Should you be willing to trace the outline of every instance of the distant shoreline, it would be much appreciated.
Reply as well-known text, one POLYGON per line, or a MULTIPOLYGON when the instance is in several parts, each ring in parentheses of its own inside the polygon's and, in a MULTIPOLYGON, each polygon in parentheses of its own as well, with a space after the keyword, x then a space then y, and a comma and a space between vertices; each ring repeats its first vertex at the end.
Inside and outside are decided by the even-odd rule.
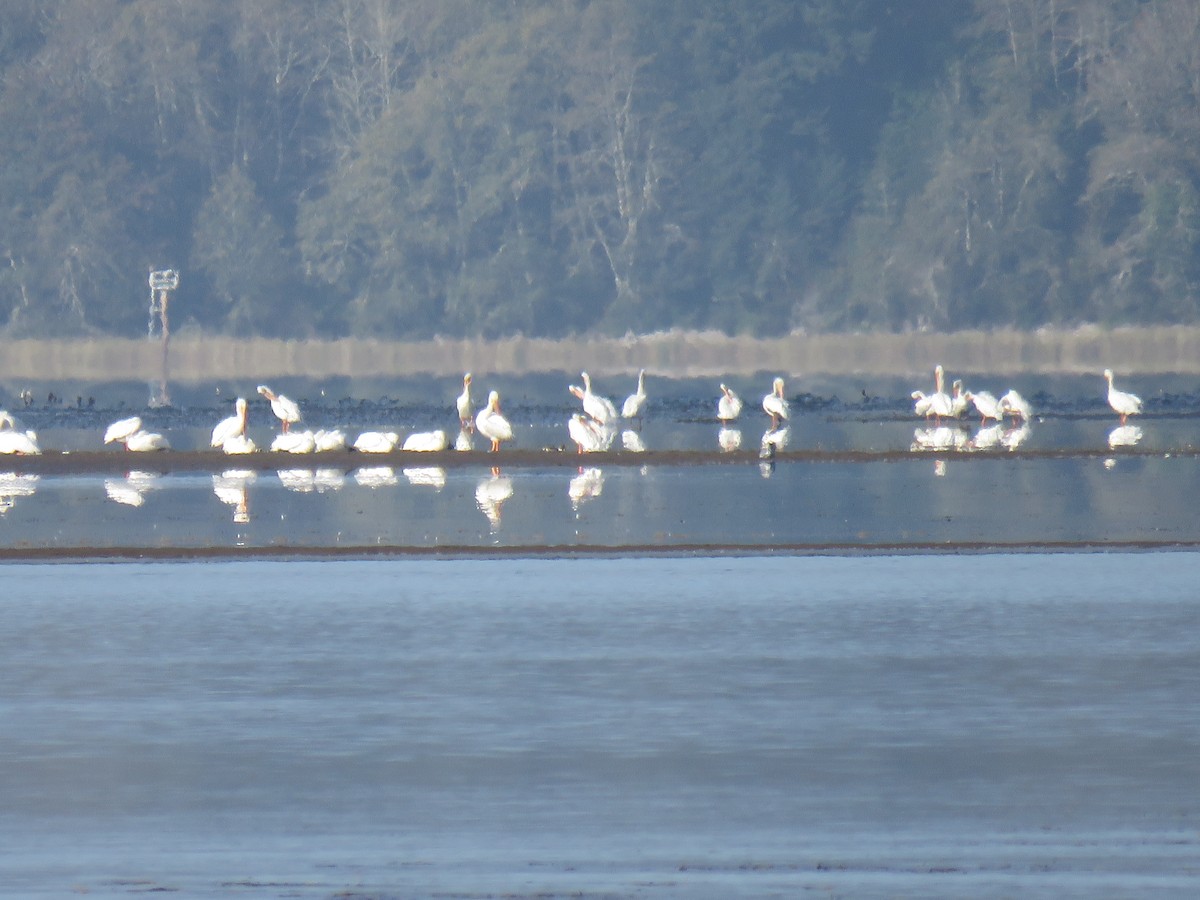
MULTIPOLYGON (((1200 374, 1200 326, 1174 326, 1106 329, 1088 325, 1077 329, 895 334, 791 334, 769 340, 711 332, 668 332, 621 338, 570 338, 440 339, 412 342, 354 339, 295 341, 186 336, 173 339, 169 348, 169 382, 190 383, 220 378, 333 377, 370 378, 455 375, 467 370, 512 375, 587 369, 600 376, 635 372, 642 367, 659 376, 676 378, 736 376, 768 371, 795 377, 817 374, 836 376, 868 374, 907 376, 926 373, 937 362, 958 373, 1019 374, 1098 374, 1108 366, 1120 372, 1200 374)), ((159 380, 162 372, 162 344, 148 339, 99 338, 90 340, 10 339, 0 354, 0 379, 11 382, 159 380)))

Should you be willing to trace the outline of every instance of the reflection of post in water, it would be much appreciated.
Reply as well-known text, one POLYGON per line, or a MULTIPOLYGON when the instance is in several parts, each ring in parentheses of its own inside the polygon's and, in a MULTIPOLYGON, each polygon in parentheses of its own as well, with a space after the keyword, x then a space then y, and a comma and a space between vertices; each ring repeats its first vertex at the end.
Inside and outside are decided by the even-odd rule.
POLYGON ((157 330, 161 336, 161 353, 159 379, 157 385, 152 385, 151 391, 150 406, 154 407, 167 406, 171 404, 168 387, 169 365, 168 353, 170 336, 168 310, 170 295, 179 285, 179 272, 173 269, 151 271, 149 276, 150 296, 148 327, 148 338, 153 339, 157 330))

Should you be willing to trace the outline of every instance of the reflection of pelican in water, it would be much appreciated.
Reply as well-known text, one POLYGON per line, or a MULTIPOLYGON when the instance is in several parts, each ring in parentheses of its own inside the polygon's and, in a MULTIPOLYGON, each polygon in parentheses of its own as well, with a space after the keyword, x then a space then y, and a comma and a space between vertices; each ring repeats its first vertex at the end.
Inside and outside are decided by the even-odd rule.
POLYGON ((568 493, 574 511, 578 512, 581 505, 589 500, 599 496, 602 492, 604 480, 604 475, 600 468, 591 467, 584 469, 580 469, 579 473, 570 480, 568 493))
POLYGON ((1019 427, 1006 430, 1002 435, 1000 440, 1003 447, 1011 451, 1017 449, 1028 437, 1031 431, 1030 424, 1026 421, 1019 427))
POLYGON ((993 448, 999 445, 1004 429, 1003 425, 997 422, 996 424, 980 428, 971 440, 969 445, 969 449, 980 450, 984 450, 993 448))
POLYGON ((295 469, 278 470, 276 474, 282 484, 287 490, 299 493, 310 493, 315 491, 315 473, 312 469, 299 468, 295 469))
POLYGON ((718 446, 722 452, 731 452, 740 448, 742 441, 742 434, 740 430, 735 428, 722 427, 718 433, 718 446))
POLYGON ((36 490, 39 479, 39 475, 31 474, 19 474, 12 472, 0 473, 0 515, 4 514, 13 507, 16 498, 32 496, 36 490))
POLYGON ((643 440, 640 434, 632 430, 626 430, 622 432, 622 445, 625 450, 629 452, 645 452, 646 448, 643 440))
POLYGON ((773 458, 777 452, 786 449, 790 436, 790 429, 786 427, 769 429, 763 434, 760 449, 760 458, 773 458))
POLYGON ((513 484, 511 478, 501 475, 499 469, 493 469, 491 477, 482 480, 478 483, 475 496, 478 507, 488 519, 493 530, 500 528, 502 506, 513 494, 513 484))
POLYGON ((1131 447, 1139 443, 1143 437, 1142 429, 1134 425, 1121 425, 1113 429, 1108 436, 1108 444, 1110 448, 1131 447))
POLYGON ((296 454, 306 454, 316 452, 316 434, 310 430, 292 431, 279 434, 272 441, 271 448, 272 452, 282 452, 296 454))
POLYGON ((125 478, 109 478, 104 481, 107 498, 120 504, 136 507, 142 506, 145 502, 145 494, 157 488, 160 478, 157 474, 140 471, 130 471, 125 478))
POLYGON ((446 473, 442 467, 408 467, 401 471, 411 485, 432 487, 436 491, 440 492, 446 483, 446 473))
POLYGON ((433 430, 435 431, 413 433, 406 437, 401 448, 406 451, 423 452, 439 452, 445 450, 448 445, 447 433, 443 430, 433 430))
POLYGON ((344 472, 340 469, 332 468, 318 468, 314 474, 314 486, 319 493, 339 490, 344 486, 345 476, 344 472))
POLYGON ((364 467, 356 469, 353 474, 355 482, 361 487, 372 489, 395 486, 399 483, 393 468, 389 466, 376 466, 374 467, 364 467))
POLYGON ((942 451, 963 449, 967 442, 966 434, 957 428, 946 426, 937 426, 932 428, 919 428, 914 431, 914 441, 910 449, 920 451, 942 451))
POLYGON ((214 493, 221 502, 234 508, 233 519, 234 523, 245 523, 249 521, 248 498, 248 486, 257 480, 257 474, 251 470, 228 470, 220 474, 213 474, 212 479, 214 493))

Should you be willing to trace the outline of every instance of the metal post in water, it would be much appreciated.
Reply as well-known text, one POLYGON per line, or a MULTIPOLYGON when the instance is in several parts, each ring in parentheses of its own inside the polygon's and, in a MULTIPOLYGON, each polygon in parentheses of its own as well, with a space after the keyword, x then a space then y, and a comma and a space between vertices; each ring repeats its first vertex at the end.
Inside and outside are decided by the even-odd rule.
POLYGON ((148 337, 153 340, 156 322, 156 318, 161 331, 161 354, 159 380, 157 386, 152 385, 150 403, 151 407, 169 406, 171 402, 168 387, 169 363, 169 343, 170 335, 168 311, 170 293, 179 286, 179 272, 173 269, 165 270, 151 270, 149 277, 149 284, 151 292, 148 328, 148 337))

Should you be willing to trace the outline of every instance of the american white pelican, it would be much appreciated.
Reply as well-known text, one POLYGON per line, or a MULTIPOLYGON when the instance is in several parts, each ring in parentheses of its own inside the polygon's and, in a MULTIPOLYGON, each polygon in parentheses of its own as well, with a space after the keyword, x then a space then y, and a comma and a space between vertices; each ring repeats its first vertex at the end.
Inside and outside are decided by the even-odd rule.
POLYGON ((253 440, 244 434, 239 434, 231 437, 223 443, 222 448, 225 453, 231 455, 241 455, 250 454, 257 451, 257 446, 253 440))
POLYGON ((644 388, 644 379, 645 369, 640 369, 638 378, 636 392, 628 396, 625 400, 622 409, 622 417, 626 419, 640 418, 643 409, 647 399, 647 395, 644 388))
POLYGON ((914 404, 914 412, 917 416, 928 419, 932 414, 932 397, 919 390, 914 390, 911 394, 914 404))
POLYGON ((473 439, 471 433, 473 430, 473 422, 471 429, 461 429, 455 440, 454 449, 460 452, 468 452, 474 449, 473 439))
POLYGON ((305 431, 285 432, 275 436, 270 448, 274 452, 283 452, 295 454, 304 454, 316 452, 316 434, 310 430, 305 431))
POLYGON ((942 419, 951 417, 953 412, 953 402, 951 398, 944 390, 944 370, 942 365, 938 364, 935 368, 935 391, 929 396, 930 412, 934 417, 939 426, 942 419))
POLYGON ((615 405, 607 398, 596 394, 592 392, 590 377, 587 372, 582 372, 581 377, 584 384, 582 399, 584 411, 594 419, 602 424, 606 424, 617 419, 618 415, 615 405))
POLYGON ((951 416, 958 419, 966 413, 970 402, 969 398, 970 396, 969 392, 964 391, 962 380, 957 379, 952 383, 951 406, 951 416))
POLYGON ((123 442, 127 451, 134 452, 150 452, 171 449, 169 441, 161 433, 148 432, 142 428, 125 437, 123 442))
POLYGON ((623 449, 629 452, 640 453, 646 451, 646 447, 640 434, 636 431, 627 429, 621 432, 622 445, 623 449))
POLYGON ((742 409, 742 401, 735 392, 724 384, 720 384, 722 395, 718 400, 717 419, 723 423, 731 422, 737 419, 742 409))
POLYGON ((104 443, 123 442, 128 437, 142 429, 142 419, 138 416, 132 416, 114 422, 107 427, 104 436, 104 443))
POLYGON ((315 452, 327 452, 343 450, 347 447, 347 439, 345 433, 340 429, 325 430, 319 428, 314 434, 315 452))
POLYGON ((1142 399, 1136 395, 1116 389, 1113 384, 1114 372, 1110 369, 1104 369, 1104 375, 1108 384, 1107 399, 1110 406, 1120 417, 1121 425, 1125 425, 1128 416, 1140 414, 1142 410, 1142 399))
POLYGON ((789 405, 784 395, 784 378, 776 377, 773 382, 772 391, 763 398, 762 405, 763 409, 771 417, 771 431, 778 430, 781 420, 789 419, 789 405))
POLYGON ((998 400, 992 393, 985 391, 967 392, 965 395, 975 407, 981 418, 981 424, 991 420, 1000 421, 1003 417, 1003 411, 998 400))
POLYGON ((1013 417, 1014 421, 1029 422, 1032 417, 1032 407, 1016 390, 1009 390, 999 399, 999 405, 1003 413, 1013 417))
POLYGON ((21 431, 13 429, 2 429, 0 433, 0 454, 37 455, 41 453, 36 434, 33 430, 21 431))
POLYGON ((354 450, 364 453, 388 453, 394 450, 396 445, 399 441, 399 435, 394 432, 367 431, 360 434, 351 445, 354 450))
POLYGON ((572 441, 576 444, 578 454, 603 450, 603 435, 602 426, 594 420, 579 413, 574 413, 568 421, 568 433, 572 441))
POLYGON ((235 414, 222 420, 214 427, 211 437, 211 447, 222 447, 231 438, 245 433, 248 407, 245 398, 238 397, 235 402, 235 414))
POLYGON ((489 393, 488 405, 479 412, 476 418, 476 427, 479 433, 491 441, 490 452, 498 452, 501 441, 507 441, 513 439, 513 431, 510 423, 500 412, 500 400, 499 393, 494 390, 489 393))
POLYGON ((269 401, 273 414, 281 420, 283 433, 288 433, 291 425, 301 421, 301 411, 295 402, 283 395, 275 393, 272 389, 265 385, 259 385, 256 390, 269 401))
POLYGON ((445 430, 433 430, 435 431, 414 433, 407 436, 402 445, 402 449, 406 451, 425 452, 439 452, 448 448, 448 438, 445 430))
POLYGON ((456 400, 456 404, 461 430, 469 432, 474 426, 474 413, 472 399, 470 393, 470 387, 472 380, 472 374, 468 371, 463 378, 463 390, 456 400))

